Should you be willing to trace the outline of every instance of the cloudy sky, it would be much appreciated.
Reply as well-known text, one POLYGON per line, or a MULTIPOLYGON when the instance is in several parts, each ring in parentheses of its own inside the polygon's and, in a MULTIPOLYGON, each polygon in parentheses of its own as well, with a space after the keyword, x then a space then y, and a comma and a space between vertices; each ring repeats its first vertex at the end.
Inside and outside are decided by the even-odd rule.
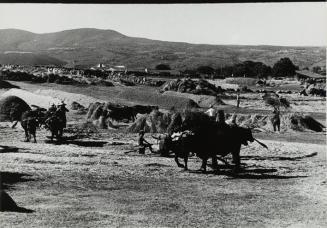
POLYGON ((16 28, 38 33, 45 33, 83 27, 115 30, 129 36, 142 37, 153 39, 194 43, 259 45, 263 44, 272 45, 327 46, 327 2, 318 3, 263 3, 241 4, 188 4, 166 5, 98 5, 42 4, 0 4, 0 29, 11 28, 16 28))

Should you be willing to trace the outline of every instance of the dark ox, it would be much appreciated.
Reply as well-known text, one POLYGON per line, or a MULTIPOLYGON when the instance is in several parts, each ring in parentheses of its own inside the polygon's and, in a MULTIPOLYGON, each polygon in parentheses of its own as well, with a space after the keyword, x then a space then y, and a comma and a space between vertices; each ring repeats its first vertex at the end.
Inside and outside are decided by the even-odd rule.
POLYGON ((233 161, 235 165, 235 171, 239 170, 240 166, 240 153, 241 145, 248 145, 248 141, 252 142, 255 140, 250 129, 237 126, 230 126, 226 124, 220 124, 207 118, 204 116, 200 116, 196 121, 194 118, 188 119, 186 118, 183 123, 182 129, 191 131, 193 134, 187 134, 175 142, 172 148, 175 153, 175 160, 178 166, 187 169, 187 160, 190 152, 195 153, 198 157, 202 159, 201 171, 206 172, 207 160, 211 158, 214 171, 218 171, 217 155, 223 157, 232 153, 233 161), (178 162, 178 157, 184 158, 185 166, 184 166, 178 162))
POLYGON ((25 134, 25 140, 26 142, 30 142, 32 135, 34 139, 34 143, 36 143, 36 130, 40 123, 42 118, 44 117, 44 113, 45 109, 39 108, 35 110, 32 110, 26 111, 22 114, 21 119, 21 125, 24 130, 25 134))
POLYGON ((44 121, 45 119, 44 124, 45 128, 48 129, 51 133, 51 134, 50 138, 52 142, 54 137, 58 140, 62 138, 64 129, 66 124, 66 121, 65 116, 60 113, 60 111, 58 112, 52 113, 48 111, 46 114, 46 118, 45 116, 44 121))

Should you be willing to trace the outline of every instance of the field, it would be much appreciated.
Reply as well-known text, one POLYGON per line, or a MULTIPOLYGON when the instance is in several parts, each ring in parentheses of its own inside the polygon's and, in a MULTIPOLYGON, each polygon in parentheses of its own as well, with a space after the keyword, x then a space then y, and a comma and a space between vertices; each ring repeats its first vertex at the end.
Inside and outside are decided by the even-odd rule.
MULTIPOLYGON (((126 123, 117 130, 101 130, 86 137, 77 138, 74 133, 66 133, 67 140, 63 144, 49 143, 47 136, 51 134, 43 129, 37 132, 38 144, 22 142, 24 134, 20 127, 11 130, 9 122, 1 122, 0 127, 0 165, 1 179, 5 189, 20 207, 34 211, 30 213, 1 212, 0 223, 2 227, 116 227, 120 226, 137 227, 327 227, 326 132, 318 132, 306 131, 302 132, 290 131, 278 133, 267 132, 255 133, 255 137, 267 145, 267 150, 254 142, 241 150, 243 171, 237 175, 220 162, 220 175, 215 175, 209 167, 209 173, 203 174, 197 171, 201 164, 200 158, 192 157, 189 165, 190 171, 184 171, 175 164, 174 159, 161 157, 148 151, 143 155, 130 151, 137 146, 137 135, 126 133, 126 123)), ((128 88, 124 87, 77 87, 64 85, 13 83, 29 91, 54 89, 54 90, 88 95, 101 100, 121 102, 126 104, 147 103, 146 97, 157 93, 153 88, 143 87, 128 88), (142 88, 142 92, 135 96, 127 96, 135 93, 142 88)), ((295 107, 294 112, 301 110, 313 116, 325 125, 325 98, 309 97, 290 97, 295 107)), ((256 95, 244 94, 239 113, 269 113, 270 109, 263 104, 256 95)), ((85 120, 84 116, 70 110, 68 117, 68 128, 73 129, 81 125, 85 120)), ((223 100, 229 104, 223 109, 232 111, 235 100, 223 100)), ((160 108, 169 108, 170 103, 159 100, 160 108)), ((157 143, 148 133, 145 137, 157 147, 157 143)), ((6 90, 0 90, 1 95, 6 90)))

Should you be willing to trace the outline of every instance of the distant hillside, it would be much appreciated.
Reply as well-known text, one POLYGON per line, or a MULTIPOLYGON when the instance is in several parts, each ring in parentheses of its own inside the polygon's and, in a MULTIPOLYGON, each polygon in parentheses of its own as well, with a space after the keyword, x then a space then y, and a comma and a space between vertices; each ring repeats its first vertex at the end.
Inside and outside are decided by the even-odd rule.
POLYGON ((57 59, 44 54, 38 54, 23 52, 19 53, 15 52, 7 52, 3 53, 0 53, 0 64, 4 64, 25 65, 32 65, 30 66, 37 65, 49 65, 62 66, 66 64, 66 62, 57 59))
POLYGON ((326 61, 326 51, 325 47, 291 47, 269 46, 256 46, 222 45, 190 44, 188 43, 160 41, 141 38, 129 37, 112 30, 103 30, 88 28, 84 28, 44 34, 37 34, 21 30, 9 29, 0 30, 0 53, 11 51, 30 52, 49 56, 66 62, 70 64, 73 63, 80 65, 91 66, 101 62, 111 65, 125 65, 130 68, 137 67, 145 67, 152 68, 161 63, 169 64, 172 68, 179 69, 193 68, 203 65, 209 65, 216 68, 221 66, 228 65, 247 60, 260 61, 272 65, 282 57, 289 57, 294 63, 302 68, 326 61))

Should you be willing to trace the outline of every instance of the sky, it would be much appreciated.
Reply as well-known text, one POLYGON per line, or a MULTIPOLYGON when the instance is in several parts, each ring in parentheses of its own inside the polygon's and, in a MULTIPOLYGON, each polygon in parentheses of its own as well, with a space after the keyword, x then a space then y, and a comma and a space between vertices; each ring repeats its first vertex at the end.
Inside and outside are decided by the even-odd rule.
POLYGON ((129 36, 168 41, 209 44, 270 45, 295 46, 327 46, 327 2, 317 2, 315 3, 269 3, 235 4, 205 4, 139 5, 79 4, 0 4, 0 29, 12 28, 21 29, 37 33, 46 33, 78 28, 88 28, 111 29, 129 36))

